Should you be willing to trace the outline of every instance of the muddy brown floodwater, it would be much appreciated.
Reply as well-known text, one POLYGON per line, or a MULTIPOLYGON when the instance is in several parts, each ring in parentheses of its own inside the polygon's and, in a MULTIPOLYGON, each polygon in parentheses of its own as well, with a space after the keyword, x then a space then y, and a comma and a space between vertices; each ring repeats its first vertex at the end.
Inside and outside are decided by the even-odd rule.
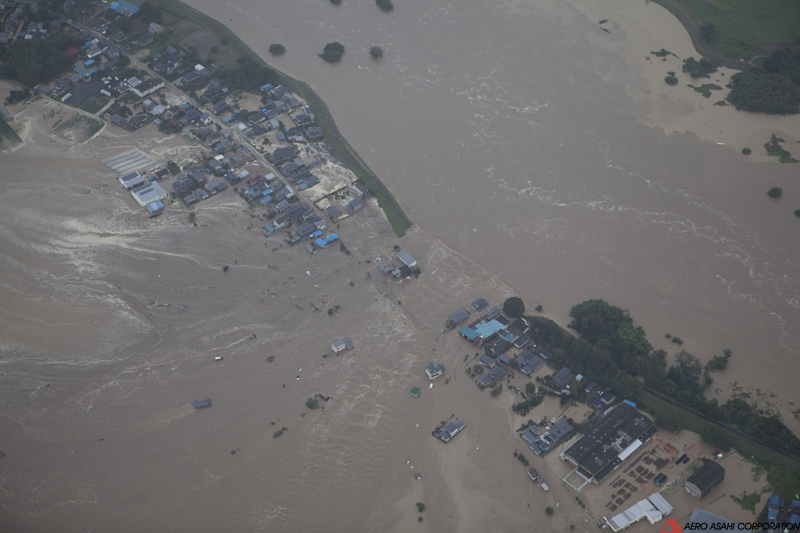
MULTIPOLYGON (((782 417, 795 432, 800 428, 789 401, 799 404, 797 359, 800 349, 800 248, 795 245, 800 226, 792 211, 800 207, 796 165, 780 165, 761 148, 774 132, 785 139, 790 150, 800 139, 800 121, 795 117, 765 117, 714 105, 720 93, 708 100, 684 85, 693 81, 680 72, 682 60, 669 55, 666 63, 648 53, 665 47, 682 58, 695 54, 684 28, 662 7, 644 2, 448 1, 404 1, 386 15, 369 0, 349 0, 338 7, 316 0, 286 3, 233 0, 223 4, 194 0, 189 4, 223 21, 257 52, 288 73, 310 83, 328 104, 346 137, 393 192, 414 222, 450 247, 495 273, 529 303, 542 303, 548 315, 566 325, 570 306, 589 298, 602 298, 628 310, 656 347, 677 351, 664 337, 667 332, 684 340, 683 348, 706 360, 730 347, 736 364, 714 384, 724 399, 732 381, 768 389, 778 396, 782 417), (340 64, 328 65, 315 56, 331 40, 343 43, 347 51, 340 64), (278 59, 265 53, 273 41, 285 44, 288 52, 278 59), (672 88, 662 81, 667 71, 678 71, 682 85, 672 88), (785 189, 781 202, 770 201, 765 192, 774 185, 785 189), (375 62, 367 53, 373 43, 384 47, 384 59, 375 62), (739 152, 748 145, 756 156, 748 160, 739 152)), ((720 83, 736 71, 722 69, 720 83)))
MULTIPOLYGON (((393 13, 384 14, 369 0, 273 2, 192 0, 191 5, 224 22, 260 54, 276 41, 288 47, 275 66, 311 84, 329 105, 343 133, 394 194, 416 225, 399 241, 374 202, 335 229, 351 253, 332 247, 314 255, 259 234, 242 200, 230 190, 195 206, 197 228, 188 223, 186 209, 172 204, 158 219, 148 220, 100 160, 136 146, 162 163, 198 153, 181 137, 162 138, 151 125, 132 135, 108 127, 85 144, 52 129, 71 112, 44 98, 16 111, 25 144, 0 156, 0 449, 0 532, 173 531, 428 531, 595 530, 609 496, 602 485, 582 492, 586 509, 558 479, 570 470, 553 455, 531 461, 552 487, 547 494, 529 480, 513 451, 526 449, 514 430, 524 421, 509 409, 519 398, 506 387, 497 399, 479 390, 463 370, 475 349, 456 335, 439 333, 448 315, 481 295, 496 304, 515 293, 564 325, 572 304, 598 297, 628 309, 655 345, 676 352, 663 336, 669 332, 704 361, 729 346, 735 354, 708 394, 725 400, 734 382, 752 389, 797 432, 797 356, 800 351, 800 226, 791 211, 800 207, 796 170, 758 153, 773 132, 794 146, 800 138, 797 118, 752 117, 712 103, 682 84, 670 89, 662 83, 667 70, 681 71, 677 57, 659 64, 644 57, 663 47, 683 57, 693 53, 683 28, 657 5, 618 0, 557 2, 397 1, 393 13), (398 243, 411 252, 424 271, 420 279, 386 280, 371 261, 398 243), (467 428, 447 445, 431 438, 430 430, 453 416, 465 420, 467 428), (341 41, 347 49, 340 65, 326 65, 315 55, 330 41, 341 41), (430 387, 422 369, 430 361, 445 363, 450 380, 430 387), (349 335, 356 349, 331 356, 331 341, 349 335), (765 196, 770 186, 783 186, 785 196, 776 203, 765 196), (191 400, 211 397, 211 409, 194 410, 191 400), (305 400, 319 393, 322 408, 309 412, 305 400), (381 62, 368 57, 373 43, 386 51, 381 62), (755 150, 750 160, 739 154, 744 145, 755 150), (424 389, 419 399, 407 394, 414 385, 424 389), (415 502, 426 503, 421 525, 415 502)), ((729 455, 725 488, 701 506, 736 520, 753 519, 726 496, 761 490, 765 482, 739 456, 729 455)), ((674 483, 666 492, 681 520, 698 504, 680 489, 681 472, 669 470, 674 483)), ((530 417, 585 416, 586 406, 563 407, 548 398, 530 417)), ((684 432, 663 437, 679 447, 699 438, 684 432)), ((661 524, 638 523, 631 531, 660 531, 661 524)))

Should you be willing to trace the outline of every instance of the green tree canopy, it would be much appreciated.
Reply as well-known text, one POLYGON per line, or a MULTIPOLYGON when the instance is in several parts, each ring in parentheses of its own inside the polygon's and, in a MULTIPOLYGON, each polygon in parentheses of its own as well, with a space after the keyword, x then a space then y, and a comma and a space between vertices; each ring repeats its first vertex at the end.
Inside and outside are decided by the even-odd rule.
POLYGON ((345 50, 343 45, 338 42, 333 42, 326 45, 323 52, 322 57, 326 62, 334 63, 339 61, 343 55, 345 50))
POLYGON ((270 45, 269 49, 269 53, 273 55, 281 55, 285 53, 286 49, 284 45, 278 43, 274 43, 270 45))
POLYGON ((690 76, 697 78, 706 77, 710 74, 717 71, 717 65, 705 58, 701 58, 699 62, 692 57, 685 59, 682 68, 683 72, 690 74, 690 76))
POLYGON ((385 12, 389 12, 393 10, 394 6, 391 0, 376 0, 376 4, 381 10, 385 12))
POLYGON ((162 16, 161 12, 158 7, 153 4, 149 2, 145 2, 141 4, 139 12, 139 16, 150 22, 160 23, 162 20, 162 16))
POLYGON ((370 50, 370 55, 375 58, 377 59, 382 57, 383 55, 383 51, 381 47, 376 45, 377 46, 372 46, 370 50))
POLYGON ((700 432, 700 436, 702 440, 711 444, 719 448, 724 452, 730 451, 731 437, 728 431, 712 423, 707 423, 702 428, 700 432))
POLYGON ((60 72, 70 69, 73 64, 72 60, 64 56, 62 52, 70 45, 80 46, 83 41, 79 36, 70 34, 60 31, 52 31, 44 40, 38 39, 30 40, 18 39, 5 48, 4 53, 0 52, 0 62, 0 78, 17 80, 27 86, 32 87, 43 81, 53 77, 60 72))
POLYGON ((755 67, 747 71, 740 72, 732 76, 729 85, 731 90, 726 99, 739 110, 760 113, 780 115, 797 114, 800 103, 800 93, 788 78, 759 67, 755 67))
POLYGON ((133 25, 131 20, 127 17, 122 16, 120 19, 117 23, 118 28, 122 31, 127 32, 131 30, 133 25))
POLYGON ((524 303, 521 298, 517 297, 510 297, 505 300, 503 306, 504 312, 511 317, 521 317, 525 312, 525 307, 524 303))
POLYGON ((704 40, 709 43, 714 43, 717 39, 718 35, 713 23, 709 22, 701 27, 701 34, 704 40))
POLYGON ((773 187, 767 193, 769 197, 774 198, 780 198, 782 195, 782 188, 778 187, 773 187))
POLYGON ((241 56, 235 63, 225 68, 222 72, 222 76, 229 85, 231 89, 238 89, 247 91, 255 89, 268 83, 278 84, 278 76, 276 72, 263 66, 248 56, 241 56))

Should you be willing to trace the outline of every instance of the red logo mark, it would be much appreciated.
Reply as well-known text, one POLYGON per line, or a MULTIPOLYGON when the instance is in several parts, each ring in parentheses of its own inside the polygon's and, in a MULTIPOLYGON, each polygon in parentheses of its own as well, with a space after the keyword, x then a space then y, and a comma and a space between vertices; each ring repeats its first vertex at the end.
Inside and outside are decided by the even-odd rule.
POLYGON ((661 533, 683 533, 683 530, 675 519, 667 519, 666 522, 661 531, 661 533))

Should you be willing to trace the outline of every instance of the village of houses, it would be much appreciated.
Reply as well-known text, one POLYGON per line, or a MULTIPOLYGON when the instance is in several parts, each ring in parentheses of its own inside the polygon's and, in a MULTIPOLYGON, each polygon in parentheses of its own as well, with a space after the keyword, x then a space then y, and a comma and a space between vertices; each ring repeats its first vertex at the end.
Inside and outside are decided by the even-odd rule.
MULTIPOLYGON (((62 73, 36 88, 40 93, 71 106, 87 110, 86 103, 101 106, 94 115, 107 121, 106 127, 133 132, 153 123, 163 136, 178 133, 201 149, 202 156, 177 162, 161 161, 135 148, 103 160, 135 202, 153 218, 166 209, 186 209, 221 194, 238 194, 264 223, 260 229, 267 238, 286 230, 285 240, 294 245, 304 239, 309 253, 337 244, 339 236, 328 228, 355 214, 365 206, 371 192, 331 154, 313 110, 301 98, 280 85, 264 84, 253 91, 229 90, 216 64, 200 64, 195 51, 183 49, 180 45, 159 46, 166 29, 151 22, 136 40, 115 28, 121 18, 134 16, 140 7, 123 0, 89 9, 83 24, 69 19, 51 21, 46 28, 32 22, 26 34, 13 16, 24 10, 24 5, 6 1, 1 6, 13 15, 4 19, 14 38, 44 38, 48 29, 68 27, 86 40, 83 46, 70 46, 61 53, 73 61, 74 71, 62 73), (132 57, 138 57, 139 66, 133 66, 132 57)), ((390 273, 408 275, 415 264, 387 261, 390 273)), ((64 11, 69 11, 75 0, 65 0, 64 11)))
MULTIPOLYGON (((471 303, 471 309, 461 308, 449 316, 441 333, 457 332, 458 340, 484 352, 465 357, 466 371, 477 388, 499 393, 505 380, 508 390, 522 398, 549 395, 585 403, 591 409, 586 421, 573 421, 562 414, 552 419, 530 420, 517 430, 518 439, 539 459, 558 449, 558 458, 569 467, 561 482, 576 494, 576 500, 587 486, 601 486, 601 492, 592 497, 602 499, 604 512, 596 524, 617 533, 642 520, 657 525, 675 510, 659 488, 675 483, 693 499, 702 500, 710 494, 721 494, 719 487, 725 480, 725 468, 720 464, 723 454, 717 449, 704 454, 700 445, 693 442, 685 443, 682 450, 658 435, 658 429, 651 419, 637 410, 636 404, 593 382, 586 383, 582 376, 565 367, 548 368, 554 356, 536 340, 540 330, 529 318, 513 317, 497 306, 479 298, 471 303), (536 378, 522 390, 514 386, 511 379, 519 373, 527 379, 536 378), (544 374, 549 368, 550 374, 538 377, 536 372, 544 374)), ((770 521, 792 521, 800 510, 800 502, 782 502, 774 494, 770 500, 770 521)), ((435 428, 431 435, 448 444, 467 427, 467 421, 456 418, 435 428)), ((708 524, 735 524, 731 520, 702 509, 698 504, 687 521, 708 524)), ((448 374, 443 362, 430 361, 424 369, 432 388, 436 380, 448 374)), ((543 474, 531 465, 526 472, 531 481, 539 484, 545 493, 550 490, 543 474)), ((514 455, 528 468, 529 462, 522 452, 514 455)), ((415 387, 409 392, 416 397, 423 393, 423 389, 415 387)), ((348 348, 354 346, 348 337, 348 348)))

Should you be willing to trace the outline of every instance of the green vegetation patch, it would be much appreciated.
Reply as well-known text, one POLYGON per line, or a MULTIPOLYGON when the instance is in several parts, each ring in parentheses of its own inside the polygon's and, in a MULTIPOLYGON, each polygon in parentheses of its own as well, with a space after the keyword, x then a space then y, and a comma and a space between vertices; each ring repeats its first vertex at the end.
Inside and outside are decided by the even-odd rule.
POLYGON ((760 0, 756 3, 749 0, 717 0, 709 6, 743 29, 757 39, 765 43, 773 44, 798 42, 798 28, 800 28, 800 3, 792 0, 760 0))
POLYGON ((235 63, 226 67, 222 71, 222 76, 227 82, 230 89, 237 90, 251 91, 268 83, 272 83, 274 85, 278 83, 278 74, 273 70, 263 66, 247 55, 241 55, 235 63))
POLYGON ((698 61, 691 57, 685 59, 682 67, 682 71, 695 78, 710 77, 708 75, 717 71, 717 65, 705 58, 702 58, 698 61))
POLYGON ((0 116, 0 148, 6 149, 22 142, 21 140, 9 123, 5 119, 1 114, 0 116))
POLYGON ((779 157, 780 163, 796 163, 799 161, 792 157, 790 153, 781 147, 779 143, 786 142, 781 138, 777 138, 773 133, 770 141, 765 144, 765 148, 769 156, 779 157))
POLYGON ((394 6, 391 0, 376 0, 376 4, 381 10, 385 12, 389 12, 393 10, 394 6))
POLYGON ((100 120, 84 116, 84 115, 77 114, 63 122, 53 131, 64 134, 71 132, 76 142, 82 142, 90 138, 102 129, 105 123, 100 120))
POLYGON ((761 492, 756 491, 750 494, 744 492, 741 497, 730 495, 731 499, 736 503, 744 510, 748 510, 754 514, 756 513, 756 507, 759 503, 761 498, 761 492))
POLYGON ((91 97, 83 103, 79 108, 85 111, 94 114, 100 111, 104 107, 109 103, 109 99, 105 98, 101 98, 91 97))
POLYGON ((373 57, 377 59, 381 58, 383 55, 383 51, 381 47, 379 46, 372 46, 369 53, 373 57))
POLYGON ((754 67, 747 71, 738 73, 731 77, 729 85, 731 90, 727 97, 728 102, 734 105, 737 109, 751 112, 780 115, 786 115, 797 114, 800 103, 800 93, 788 78, 759 67, 754 67))
MULTIPOLYGON (((727 14, 722 13, 704 0, 675 0, 678 4, 678 10, 682 12, 693 28, 698 34, 702 35, 702 26, 712 23, 714 30, 713 41, 709 42, 710 46, 723 55, 730 58, 741 59, 747 58, 760 44, 758 38, 748 34, 748 30, 741 28, 728 17, 733 9, 729 9, 727 14)), ((749 0, 724 0, 734 6, 749 0)), ((787 5, 792 0, 784 0, 787 5)), ((751 7, 755 7, 755 4, 750 3, 751 7)), ((777 43, 784 41, 773 41, 777 43)))
POLYGON ((338 42, 327 43, 320 57, 327 62, 331 63, 335 63, 341 60, 345 50, 343 45, 338 42))
POLYGON ((81 46, 84 42, 77 34, 58 31, 53 31, 44 39, 37 39, 31 40, 17 39, 5 48, 0 67, 0 78, 16 80, 31 88, 39 83, 55 76, 60 72, 70 70, 73 66, 72 60, 61 53, 70 46, 81 46))
POLYGON ((722 87, 714 84, 705 84, 698 87, 694 87, 694 91, 695 91, 701 94, 706 98, 711 98, 711 90, 722 90, 722 87))
POLYGON ((669 55, 671 55, 677 57, 674 53, 663 48, 658 52, 652 51, 650 53, 657 57, 661 57, 663 58, 669 55))
POLYGON ((285 53, 286 49, 284 45, 278 43, 274 43, 270 45, 269 50, 268 50, 270 54, 277 56, 278 55, 282 55, 285 53))

